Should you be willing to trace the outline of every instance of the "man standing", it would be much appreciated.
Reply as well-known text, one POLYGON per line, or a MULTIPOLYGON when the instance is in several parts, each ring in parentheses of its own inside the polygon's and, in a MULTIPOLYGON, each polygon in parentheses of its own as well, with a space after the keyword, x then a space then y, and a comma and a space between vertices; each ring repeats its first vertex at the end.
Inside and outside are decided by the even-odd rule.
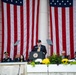
POLYGON ((39 51, 43 52, 44 55, 46 55, 47 51, 46 52, 46 47, 45 46, 41 44, 41 40, 38 40, 37 43, 38 44, 34 46, 32 51, 34 51, 41 52, 39 51))

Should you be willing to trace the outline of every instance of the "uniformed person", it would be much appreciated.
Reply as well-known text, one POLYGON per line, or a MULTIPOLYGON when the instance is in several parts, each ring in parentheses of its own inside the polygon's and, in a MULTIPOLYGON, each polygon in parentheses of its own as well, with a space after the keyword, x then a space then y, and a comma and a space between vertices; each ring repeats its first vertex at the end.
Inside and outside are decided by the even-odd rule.
POLYGON ((12 62, 12 59, 9 57, 7 52, 4 52, 5 58, 3 58, 2 62, 12 62))

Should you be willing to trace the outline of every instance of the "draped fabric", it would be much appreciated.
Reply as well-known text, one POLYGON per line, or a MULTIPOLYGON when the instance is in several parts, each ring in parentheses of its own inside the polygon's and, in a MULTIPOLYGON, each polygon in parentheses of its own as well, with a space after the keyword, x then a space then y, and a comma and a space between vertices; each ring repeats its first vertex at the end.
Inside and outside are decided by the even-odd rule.
POLYGON ((2 54, 1 58, 5 57, 4 56, 3 53, 6 52, 8 52, 9 56, 13 59, 16 55, 16 54, 20 54, 24 55, 25 58, 28 58, 29 53, 34 45, 35 45, 37 40, 38 40, 38 27, 39 11, 39 0, 2 0, 2 47, 1 56, 2 54))
POLYGON ((50 37, 53 42, 53 46, 51 48, 51 53, 50 51, 51 55, 54 53, 60 55, 62 54, 60 53, 64 50, 66 53, 66 55, 70 55, 72 59, 73 56, 74 58, 74 53, 76 50, 76 3, 75 5, 76 1, 76 0, 50 0, 50 31, 51 37, 50 37))

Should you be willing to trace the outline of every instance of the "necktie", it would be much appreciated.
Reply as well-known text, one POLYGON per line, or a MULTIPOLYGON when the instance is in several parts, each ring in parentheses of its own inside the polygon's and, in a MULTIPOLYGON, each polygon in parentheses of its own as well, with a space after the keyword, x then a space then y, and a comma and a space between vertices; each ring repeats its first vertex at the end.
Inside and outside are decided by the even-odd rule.
POLYGON ((38 47, 37 51, 40 52, 40 47, 38 47))

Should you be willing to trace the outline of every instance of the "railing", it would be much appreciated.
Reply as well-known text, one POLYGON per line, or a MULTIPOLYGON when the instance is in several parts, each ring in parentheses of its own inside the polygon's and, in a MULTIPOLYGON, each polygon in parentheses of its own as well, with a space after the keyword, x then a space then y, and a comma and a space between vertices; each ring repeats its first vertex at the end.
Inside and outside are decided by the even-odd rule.
POLYGON ((36 64, 34 68, 32 65, 27 64, 27 62, 21 62, 13 63, 15 62, 11 63, 0 63, 0 75, 76 75, 76 65, 69 65, 71 64, 65 65, 62 64, 58 65, 54 64, 50 64, 49 66, 42 64, 36 64))
POLYGON ((26 73, 27 69, 27 62, 18 62, 14 63, 15 62, 11 63, 0 63, 0 75, 26 75, 27 71, 26 73))

